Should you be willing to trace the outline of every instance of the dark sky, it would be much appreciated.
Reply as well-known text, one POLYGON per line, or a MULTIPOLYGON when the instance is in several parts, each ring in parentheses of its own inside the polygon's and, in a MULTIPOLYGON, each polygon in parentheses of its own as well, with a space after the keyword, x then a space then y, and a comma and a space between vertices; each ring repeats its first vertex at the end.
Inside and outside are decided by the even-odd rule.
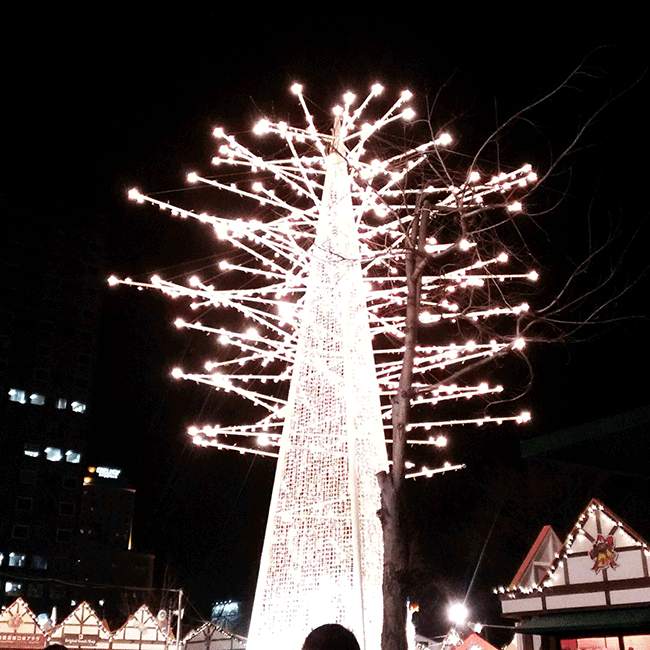
MULTIPOLYGON (((588 329, 563 344, 531 349, 535 387, 521 401, 535 416, 525 435, 539 435, 646 404, 648 350, 643 338, 647 314, 648 280, 634 284, 648 264, 645 186, 648 135, 645 100, 647 55, 631 31, 616 30, 616 18, 563 17, 515 14, 478 17, 414 14, 363 18, 361 12, 320 8, 318 17, 300 18, 266 9, 251 19, 252 7, 225 11, 110 12, 87 18, 55 12, 15 20, 20 42, 6 48, 4 161, 2 197, 6 219, 17 213, 35 219, 92 219, 107 233, 106 272, 145 278, 154 272, 183 273, 202 265, 215 249, 199 227, 128 203, 125 192, 134 184, 147 193, 185 189, 184 175, 191 169, 209 170, 214 125, 234 133, 249 129, 259 116, 300 117, 287 88, 298 79, 315 105, 326 110, 349 88, 361 94, 376 80, 395 96, 406 86, 416 94, 414 106, 422 116, 429 104, 436 127, 448 126, 472 152, 498 124, 556 87, 584 60, 584 72, 556 98, 504 133, 500 157, 513 164, 530 162, 543 172, 596 110, 603 109, 536 201, 540 211, 559 203, 543 218, 533 246, 540 259, 545 301, 589 250, 589 231, 596 246, 618 232, 618 237, 577 284, 576 292, 587 292, 620 263, 613 280, 582 312, 634 285, 603 316, 627 319, 588 329)), ((183 586, 203 614, 211 599, 252 596, 273 472, 272 462, 191 447, 183 429, 217 407, 207 389, 171 381, 169 369, 204 352, 206 343, 170 325, 180 309, 154 294, 105 289, 105 313, 93 419, 95 453, 125 469, 138 494, 135 550, 157 554, 174 586, 183 586)), ((486 540, 485 552, 470 599, 479 614, 494 617, 495 601, 488 588, 509 581, 543 523, 553 523, 562 537, 592 496, 602 496, 612 510, 637 502, 648 481, 518 459, 518 428, 482 433, 460 431, 452 460, 469 464, 465 472, 410 486, 419 547, 414 597, 422 603, 421 631, 434 633, 437 609, 446 599, 464 595, 486 540)), ((626 516, 635 528, 634 511, 626 516)))

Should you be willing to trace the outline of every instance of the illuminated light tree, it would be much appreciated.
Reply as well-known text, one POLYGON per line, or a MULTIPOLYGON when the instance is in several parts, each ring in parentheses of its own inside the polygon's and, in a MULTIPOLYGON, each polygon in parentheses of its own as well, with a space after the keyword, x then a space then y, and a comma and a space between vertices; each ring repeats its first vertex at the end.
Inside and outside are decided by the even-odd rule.
POLYGON ((404 569, 399 509, 404 479, 458 469, 460 465, 406 469, 405 451, 409 445, 444 446, 447 426, 528 421, 529 413, 486 415, 484 404, 503 387, 475 379, 471 371, 493 358, 524 348, 519 325, 529 306, 507 298, 507 286, 537 281, 536 272, 514 268, 498 240, 482 234, 522 210, 521 196, 537 178, 529 165, 484 178, 471 166, 455 172, 444 159, 452 138, 444 133, 418 145, 386 153, 386 139, 376 146, 376 135, 397 120, 410 120, 415 112, 406 106, 412 95, 407 90, 377 121, 361 120, 383 89, 378 83, 356 109, 356 97, 348 92, 334 112, 334 125, 319 131, 297 84, 292 87, 306 116, 305 129, 263 119, 253 130, 259 136, 279 137, 284 148, 275 156, 262 156, 218 128, 213 135, 222 142, 213 161, 221 173, 213 179, 190 173, 188 179, 238 196, 254 217, 247 220, 198 213, 131 190, 129 197, 211 225, 219 238, 233 244, 238 257, 220 261, 218 283, 193 276, 183 285, 155 276, 146 284, 112 277, 109 282, 155 288, 175 298, 186 298, 207 319, 177 320, 175 325, 216 335, 221 352, 198 373, 175 368, 173 376, 203 383, 250 403, 249 423, 192 426, 188 433, 198 445, 278 457, 278 461, 249 637, 250 649, 299 646, 309 630, 325 622, 338 622, 354 630, 363 648, 382 647, 401 648, 405 642, 406 607, 401 574, 404 569), (447 404, 477 398, 478 410, 452 416, 447 404), (385 444, 393 451, 390 471, 385 444), (491 227, 484 220, 499 215, 491 227), (450 324, 459 340, 450 339, 450 324))

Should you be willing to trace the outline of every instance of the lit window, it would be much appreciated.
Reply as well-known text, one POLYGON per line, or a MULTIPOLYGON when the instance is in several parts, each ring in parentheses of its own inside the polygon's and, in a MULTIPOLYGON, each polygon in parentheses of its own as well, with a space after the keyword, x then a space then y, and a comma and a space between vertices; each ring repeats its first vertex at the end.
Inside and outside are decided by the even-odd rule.
POLYGON ((66 458, 66 462, 70 463, 74 463, 76 464, 80 463, 81 455, 80 453, 72 450, 67 450, 65 453, 66 458))
POLYGON ((45 450, 46 458, 47 460, 55 462, 61 461, 63 457, 62 451, 58 448, 51 447, 47 447, 45 450))
POLYGON ((23 390, 13 389, 13 388, 9 390, 9 397, 10 401, 17 402, 23 404, 27 403, 26 402, 25 392, 23 390))
POLYGON ((62 398, 59 398, 57 401, 56 408, 59 409, 66 409, 67 405, 67 400, 62 398))
POLYGON ((33 444, 26 443, 24 447, 24 455, 30 457, 35 457, 33 458, 39 457, 40 453, 39 449, 33 444))
POLYGON ((11 582, 7 581, 5 584, 5 593, 8 594, 15 594, 19 593, 22 589, 22 584, 20 583, 11 582))
POLYGON ((45 403, 45 397, 42 395, 35 393, 34 393, 30 395, 30 403, 34 405, 44 405, 45 403))
POLYGON ((86 409, 86 404, 81 402, 75 401, 71 403, 71 407, 73 412, 82 413, 84 413, 86 409))
POLYGON ((25 554, 10 552, 9 557, 8 566, 15 567, 24 567, 26 558, 25 554))
POLYGON ((4 555, 1 551, 0 553, 0 566, 1 566, 4 560, 4 555))

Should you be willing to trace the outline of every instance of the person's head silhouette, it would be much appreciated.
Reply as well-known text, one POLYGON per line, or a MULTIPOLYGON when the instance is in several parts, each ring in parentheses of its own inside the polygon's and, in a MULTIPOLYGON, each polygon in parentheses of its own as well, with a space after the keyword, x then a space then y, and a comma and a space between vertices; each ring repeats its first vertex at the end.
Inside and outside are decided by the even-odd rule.
POLYGON ((311 631, 304 641, 302 650, 360 650, 360 647, 353 633, 346 628, 338 624, 325 624, 311 631))

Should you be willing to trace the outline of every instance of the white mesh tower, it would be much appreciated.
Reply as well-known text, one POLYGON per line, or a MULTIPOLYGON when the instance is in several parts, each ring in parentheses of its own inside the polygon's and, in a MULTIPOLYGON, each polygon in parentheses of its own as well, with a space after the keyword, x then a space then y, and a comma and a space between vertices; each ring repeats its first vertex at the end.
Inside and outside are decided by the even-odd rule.
POLYGON ((299 648, 310 629, 325 623, 339 622, 352 630, 365 648, 379 648, 382 616, 382 532, 377 513, 380 503, 376 473, 388 467, 377 383, 349 179, 342 145, 336 141, 326 159, 325 184, 316 238, 310 252, 310 271, 275 481, 260 568, 248 646, 249 650, 299 648))

